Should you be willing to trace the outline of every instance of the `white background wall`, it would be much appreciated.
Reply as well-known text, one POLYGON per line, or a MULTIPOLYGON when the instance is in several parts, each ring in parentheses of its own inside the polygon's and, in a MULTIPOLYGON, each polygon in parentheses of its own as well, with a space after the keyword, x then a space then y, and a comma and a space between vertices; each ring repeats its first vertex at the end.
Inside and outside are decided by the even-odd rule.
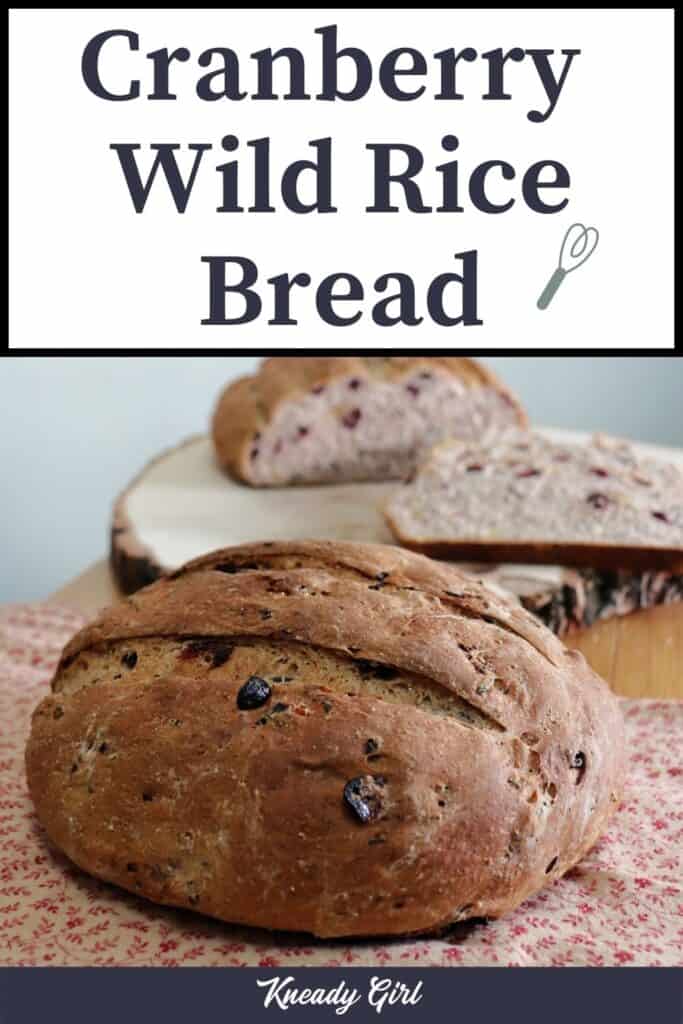
MULTIPOLYGON (((249 371, 259 360, 255 358, 218 357, 204 358, 64 358, 10 357, 0 361, 0 507, 3 515, 0 542, 0 601, 41 599, 106 552, 111 501, 149 457, 185 436, 204 431, 216 396, 230 377, 249 371)), ((485 360, 517 391, 535 422, 547 425, 601 430, 663 444, 683 445, 683 360, 674 358, 503 357, 485 360)))

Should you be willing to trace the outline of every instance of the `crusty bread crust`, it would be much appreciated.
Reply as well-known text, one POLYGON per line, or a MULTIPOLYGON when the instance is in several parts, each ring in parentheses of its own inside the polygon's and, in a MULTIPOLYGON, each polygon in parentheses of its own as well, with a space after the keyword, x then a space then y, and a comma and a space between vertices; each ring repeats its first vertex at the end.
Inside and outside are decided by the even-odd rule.
POLYGON ((403 533, 389 512, 385 509, 385 518, 398 543, 408 549, 431 558, 461 561, 557 565, 603 569, 626 569, 634 571, 664 570, 676 573, 683 572, 683 553, 680 548, 641 548, 603 543, 597 544, 580 544, 537 542, 496 542, 477 540, 459 539, 451 541, 423 539, 418 540, 403 533))
POLYGON ((319 385, 326 386, 334 379, 347 376, 363 378, 376 376, 385 379, 399 379, 420 367, 438 366, 452 374, 468 387, 490 387, 505 395, 517 413, 519 426, 527 426, 527 416, 517 400, 489 369, 469 358, 441 356, 435 357, 407 356, 367 357, 359 356, 337 357, 271 357, 264 360, 257 373, 232 382, 220 396, 212 418, 211 432, 218 461, 231 475, 245 483, 254 485, 249 472, 249 452, 255 437, 266 427, 281 404, 295 399, 298 394, 306 394, 319 385))
POLYGON ((393 547, 322 541, 244 545, 201 558, 106 611, 67 644, 53 681, 53 693, 36 708, 26 755, 28 782, 40 819, 54 843, 84 870, 158 902, 194 909, 227 921, 331 936, 430 933, 457 919, 501 915, 570 868, 596 840, 618 799, 624 768, 623 727, 616 699, 578 653, 571 652, 523 608, 454 569, 393 547), (252 674, 267 681, 272 693, 260 709, 241 710, 236 697, 252 674), (345 786, 354 781, 370 803, 367 821, 345 797, 345 786))

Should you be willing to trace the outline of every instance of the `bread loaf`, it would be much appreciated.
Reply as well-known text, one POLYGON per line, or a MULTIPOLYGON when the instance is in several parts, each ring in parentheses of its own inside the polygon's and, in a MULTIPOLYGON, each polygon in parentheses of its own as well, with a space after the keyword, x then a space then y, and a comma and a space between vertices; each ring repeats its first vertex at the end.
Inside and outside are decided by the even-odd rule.
POLYGON ((212 433, 218 460, 232 475, 253 486, 272 486, 299 483, 400 479, 413 468, 418 454, 448 436, 476 439, 490 429, 526 423, 520 406, 487 370, 470 359, 451 357, 276 357, 265 360, 257 374, 232 383, 220 398, 213 418, 212 433))
POLYGON ((333 937, 431 932, 458 920, 503 914, 574 865, 599 836, 618 799, 624 759, 622 724, 616 699, 578 653, 570 652, 525 609, 454 569, 390 546, 331 542, 251 544, 206 556, 105 611, 66 646, 49 695, 35 711, 26 754, 28 782, 40 820, 52 841, 85 871, 160 903, 190 908, 227 921, 333 937))
POLYGON ((526 431, 509 430, 482 443, 444 442, 429 453, 413 477, 389 499, 386 510, 388 524, 401 544, 424 553, 447 558, 542 563, 603 568, 683 570, 683 474, 678 467, 655 458, 637 456, 628 442, 597 436, 589 443, 560 443, 526 431))

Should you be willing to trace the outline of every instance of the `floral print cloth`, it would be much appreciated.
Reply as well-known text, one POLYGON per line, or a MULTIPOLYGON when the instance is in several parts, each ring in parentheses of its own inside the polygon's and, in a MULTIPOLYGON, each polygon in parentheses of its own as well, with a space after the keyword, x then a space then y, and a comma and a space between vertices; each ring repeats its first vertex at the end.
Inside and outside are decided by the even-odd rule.
POLYGON ((606 834, 578 866, 503 919, 438 938, 386 941, 319 941, 307 936, 271 933, 222 924, 189 912, 160 907, 86 876, 49 845, 34 815, 25 780, 23 756, 32 708, 46 692, 63 643, 86 620, 69 610, 45 605, 17 605, 0 608, 0 965, 207 965, 279 967, 320 966, 663 966, 683 965, 683 701, 622 701, 627 727, 631 771, 621 805, 606 834))

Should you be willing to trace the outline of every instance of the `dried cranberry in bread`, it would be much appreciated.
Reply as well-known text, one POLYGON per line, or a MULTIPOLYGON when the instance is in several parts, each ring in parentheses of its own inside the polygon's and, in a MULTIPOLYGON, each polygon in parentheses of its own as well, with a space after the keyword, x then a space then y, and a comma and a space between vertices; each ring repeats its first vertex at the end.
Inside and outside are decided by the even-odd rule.
POLYGON ((235 476, 253 486, 272 486, 310 482, 399 479, 412 469, 420 452, 448 436, 476 439, 490 429, 525 424, 526 418, 519 405, 487 369, 469 359, 454 357, 275 357, 265 360, 257 374, 232 383, 221 396, 213 417, 212 434, 219 462, 235 476))
POLYGON ((52 841, 84 870, 157 902, 189 908, 232 922, 332 936, 427 933, 457 920, 503 914, 574 865, 599 836, 619 797, 624 755, 622 723, 616 699, 578 653, 569 651, 525 609, 455 569, 390 546, 335 542, 281 542, 240 546, 201 558, 103 613, 66 645, 50 695, 35 710, 27 753, 27 776, 38 815, 52 841))
POLYGON ((452 558, 591 566, 601 568, 683 570, 683 474, 677 466, 654 458, 636 455, 630 445, 622 440, 597 436, 589 443, 559 443, 529 432, 511 430, 481 443, 445 442, 432 450, 417 471, 390 499, 385 510, 389 526, 402 544, 430 555, 452 558))

